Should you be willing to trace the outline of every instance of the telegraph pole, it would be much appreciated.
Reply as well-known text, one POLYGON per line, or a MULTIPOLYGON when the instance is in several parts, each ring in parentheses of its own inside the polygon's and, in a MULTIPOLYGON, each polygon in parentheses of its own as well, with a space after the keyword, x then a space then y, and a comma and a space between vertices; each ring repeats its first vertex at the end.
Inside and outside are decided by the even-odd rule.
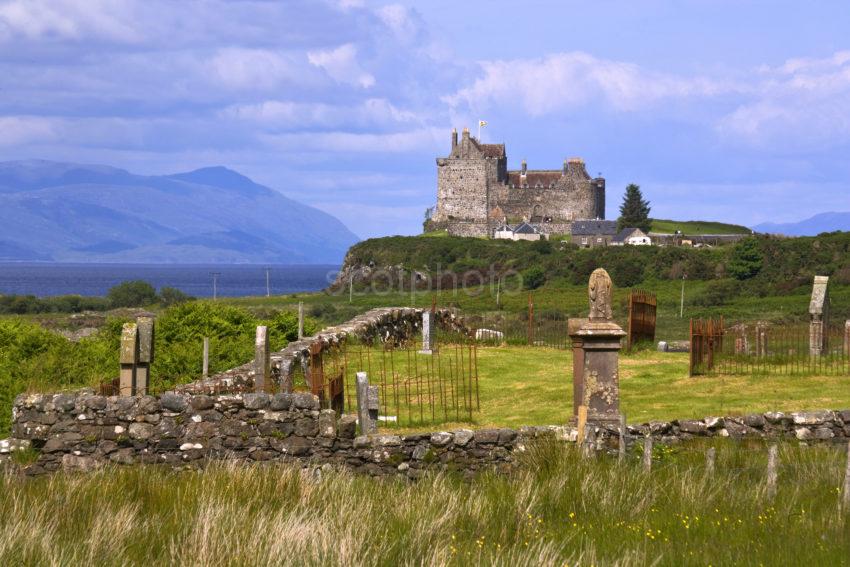
POLYGON ((683 318, 684 295, 684 290, 686 274, 684 273, 683 272, 681 289, 680 306, 680 318, 683 318))
POLYGON ((217 283, 218 277, 222 274, 219 272, 210 272, 211 277, 212 275, 213 281, 213 301, 217 300, 217 283))

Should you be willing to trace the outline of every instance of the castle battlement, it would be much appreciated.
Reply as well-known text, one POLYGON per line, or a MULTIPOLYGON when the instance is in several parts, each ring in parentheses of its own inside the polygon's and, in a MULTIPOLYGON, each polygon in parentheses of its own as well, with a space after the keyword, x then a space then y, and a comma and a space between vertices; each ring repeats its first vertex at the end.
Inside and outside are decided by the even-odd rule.
POLYGON ((557 170, 529 170, 524 159, 520 170, 508 170, 505 144, 482 144, 469 134, 469 130, 465 128, 459 140, 456 129, 452 131, 451 150, 447 157, 437 158, 437 207, 430 221, 437 228, 446 228, 450 234, 465 236, 491 236, 498 225, 523 221, 533 223, 544 234, 559 233, 568 234, 573 220, 605 218, 605 178, 591 178, 582 159, 575 157, 564 160, 562 168, 557 170))

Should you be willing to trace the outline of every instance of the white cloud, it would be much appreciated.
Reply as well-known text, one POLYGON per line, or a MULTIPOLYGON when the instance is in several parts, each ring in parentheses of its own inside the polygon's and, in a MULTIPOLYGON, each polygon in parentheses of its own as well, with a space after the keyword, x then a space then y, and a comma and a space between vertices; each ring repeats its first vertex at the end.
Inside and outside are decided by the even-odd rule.
POLYGON ((432 128, 423 128, 404 132, 378 134, 374 133, 326 132, 273 134, 259 135, 267 143, 281 150, 290 151, 364 153, 401 153, 426 149, 437 151, 440 146, 438 140, 445 138, 445 130, 432 128))
POLYGON ((132 24, 133 9, 130 3, 111 0, 11 0, 0 5, 0 40, 11 40, 18 37, 30 39, 53 40, 77 40, 85 38, 97 38, 130 43, 140 41, 143 36, 132 24))
POLYGON ((355 85, 365 88, 373 87, 375 83, 374 76, 362 69, 357 60, 357 47, 350 42, 329 50, 321 50, 309 51, 307 55, 308 61, 313 65, 322 69, 337 82, 355 85))
POLYGON ((358 104, 346 105, 333 105, 321 103, 304 103, 289 101, 269 100, 253 104, 234 105, 227 107, 221 116, 259 123, 267 129, 282 128, 282 129, 312 126, 317 127, 336 127, 344 125, 366 127, 370 127, 415 122, 419 119, 414 112, 398 108, 386 99, 372 98, 358 104))
POLYGON ((786 149, 816 149, 850 140, 850 51, 840 51, 829 57, 820 59, 790 59, 777 68, 762 67, 753 86, 754 95, 719 120, 717 129, 720 134, 750 145, 780 147, 786 149))
POLYGON ((295 81, 298 77, 297 64, 293 57, 284 53, 263 49, 255 49, 231 47, 219 50, 209 63, 216 78, 227 87, 239 89, 271 89, 286 81, 295 81))
POLYGON ((538 116, 601 100, 617 110, 628 111, 640 109, 667 98, 706 97, 739 90, 733 83, 721 82, 701 77, 683 77, 650 71, 632 63, 600 59, 583 52, 571 52, 551 55, 538 59, 484 61, 480 65, 484 75, 470 85, 444 98, 452 106, 466 105, 477 110, 492 105, 521 105, 529 115, 538 116))
POLYGON ((12 147, 27 144, 53 142, 58 136, 54 122, 47 118, 34 116, 0 116, 0 146, 7 146, 12 147))

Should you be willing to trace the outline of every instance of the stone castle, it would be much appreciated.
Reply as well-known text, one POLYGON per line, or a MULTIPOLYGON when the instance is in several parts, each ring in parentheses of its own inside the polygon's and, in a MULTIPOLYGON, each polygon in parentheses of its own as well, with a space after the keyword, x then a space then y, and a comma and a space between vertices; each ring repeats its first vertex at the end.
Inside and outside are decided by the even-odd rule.
POLYGON ((437 204, 429 223, 430 229, 446 229, 450 234, 461 236, 491 237, 498 227, 523 221, 530 222, 543 234, 570 234, 572 221, 584 219, 605 219, 605 178, 591 178, 581 158, 566 159, 561 170, 528 170, 524 159, 520 171, 508 171, 505 144, 483 144, 470 135, 466 127, 459 142, 456 129, 452 131, 451 153, 446 157, 437 159, 437 204))

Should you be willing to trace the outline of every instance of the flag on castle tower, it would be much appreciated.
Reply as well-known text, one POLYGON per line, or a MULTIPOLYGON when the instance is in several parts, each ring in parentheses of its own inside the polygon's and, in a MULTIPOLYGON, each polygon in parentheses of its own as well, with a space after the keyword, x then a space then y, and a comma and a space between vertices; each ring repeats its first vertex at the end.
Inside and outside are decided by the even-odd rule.
POLYGON ((479 120, 479 127, 483 127, 487 126, 487 122, 483 120, 479 120))

